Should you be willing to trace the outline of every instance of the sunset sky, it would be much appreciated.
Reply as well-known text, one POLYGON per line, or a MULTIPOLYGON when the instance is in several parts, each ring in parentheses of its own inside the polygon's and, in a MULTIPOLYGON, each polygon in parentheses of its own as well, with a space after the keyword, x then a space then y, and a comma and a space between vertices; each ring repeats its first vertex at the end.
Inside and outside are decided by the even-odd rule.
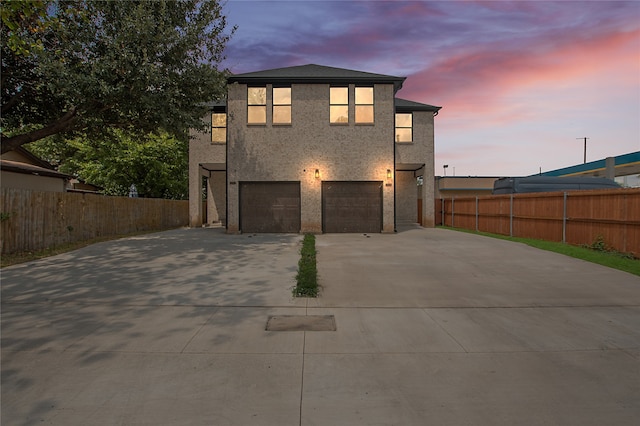
POLYGON ((587 137, 587 162, 640 150, 640 2, 636 1, 330 1, 259 1, 229 0, 224 9, 230 24, 239 26, 227 47, 224 65, 235 74, 311 63, 376 73, 408 77, 397 97, 443 107, 436 119, 436 175, 442 175, 444 163, 448 165, 447 175, 466 176, 522 176, 583 163, 584 141, 580 138, 587 137))

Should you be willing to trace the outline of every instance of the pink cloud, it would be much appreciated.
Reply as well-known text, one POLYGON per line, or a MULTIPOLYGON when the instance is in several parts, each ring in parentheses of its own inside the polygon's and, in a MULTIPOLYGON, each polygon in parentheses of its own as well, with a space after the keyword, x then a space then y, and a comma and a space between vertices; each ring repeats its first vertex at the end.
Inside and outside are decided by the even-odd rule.
POLYGON ((501 119, 512 120, 529 115, 526 103, 518 99, 516 94, 528 91, 536 91, 552 95, 553 91, 571 86, 575 87, 594 79, 612 88, 624 85, 640 90, 640 30, 625 32, 617 32, 585 39, 560 38, 546 43, 546 49, 537 48, 533 45, 516 50, 503 50, 465 51, 449 57, 408 78, 400 96, 424 102, 445 106, 444 114, 448 110, 457 114, 477 114, 481 112, 490 116, 502 111, 501 119), (509 103, 508 113, 504 111, 505 103, 509 103))

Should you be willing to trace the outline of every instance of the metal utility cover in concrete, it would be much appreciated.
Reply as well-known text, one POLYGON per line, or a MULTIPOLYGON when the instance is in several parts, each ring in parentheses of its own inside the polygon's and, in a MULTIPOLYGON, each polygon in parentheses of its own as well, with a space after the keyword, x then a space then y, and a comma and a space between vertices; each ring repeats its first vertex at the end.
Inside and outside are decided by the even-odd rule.
POLYGON ((291 315, 281 315, 277 316, 270 316, 267 321, 266 330, 269 331, 336 331, 335 317, 331 315, 309 316, 291 315))

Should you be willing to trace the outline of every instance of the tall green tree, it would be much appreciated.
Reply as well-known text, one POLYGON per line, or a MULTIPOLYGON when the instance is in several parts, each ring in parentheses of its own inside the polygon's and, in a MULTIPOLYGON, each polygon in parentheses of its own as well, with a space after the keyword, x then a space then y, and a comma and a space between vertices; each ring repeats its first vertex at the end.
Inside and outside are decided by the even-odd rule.
POLYGON ((223 97, 226 72, 218 70, 226 44, 236 28, 228 28, 219 0, 186 0, 122 1, 86 0, 30 1, 18 2, 2 1, 1 116, 0 120, 2 153, 31 142, 53 135, 64 134, 67 139, 81 134, 90 139, 103 140, 112 136, 117 140, 116 128, 133 137, 143 138, 159 131, 184 140, 188 128, 203 128, 204 102, 223 97))
POLYGON ((52 17, 47 14, 46 4, 44 0, 5 0, 0 6, 0 21, 4 29, 8 30, 2 32, 2 43, 6 45, 11 51, 19 55, 27 55, 33 50, 43 50, 42 40, 35 35, 40 34, 55 21, 52 17))
POLYGON ((139 197, 178 199, 188 199, 188 148, 185 140, 176 138, 164 133, 148 135, 142 138, 134 137, 116 129, 109 139, 91 139, 80 137, 59 143, 55 137, 46 138, 28 145, 28 149, 38 156, 56 166, 59 171, 76 177, 84 181, 101 187, 104 194, 125 196, 129 194, 130 185, 135 184, 139 197))

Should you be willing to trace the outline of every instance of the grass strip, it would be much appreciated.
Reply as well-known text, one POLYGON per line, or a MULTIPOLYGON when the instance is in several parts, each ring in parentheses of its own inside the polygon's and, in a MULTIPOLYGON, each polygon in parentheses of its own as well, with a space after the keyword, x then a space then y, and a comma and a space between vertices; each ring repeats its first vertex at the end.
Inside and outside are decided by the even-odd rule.
POLYGON ((296 276, 297 285, 293 290, 293 295, 296 297, 317 297, 318 293, 318 285, 316 260, 315 237, 313 234, 305 234, 302 244, 301 253, 301 257, 298 264, 298 272, 296 276))
POLYGON ((634 258, 628 254, 618 252, 599 248, 597 242, 593 246, 579 246, 558 242, 554 242, 528 238, 512 237, 496 234, 442 226, 441 228, 451 230, 479 235, 511 241, 523 243, 532 247, 557 253, 598 264, 623 271, 640 276, 640 260, 634 258))

